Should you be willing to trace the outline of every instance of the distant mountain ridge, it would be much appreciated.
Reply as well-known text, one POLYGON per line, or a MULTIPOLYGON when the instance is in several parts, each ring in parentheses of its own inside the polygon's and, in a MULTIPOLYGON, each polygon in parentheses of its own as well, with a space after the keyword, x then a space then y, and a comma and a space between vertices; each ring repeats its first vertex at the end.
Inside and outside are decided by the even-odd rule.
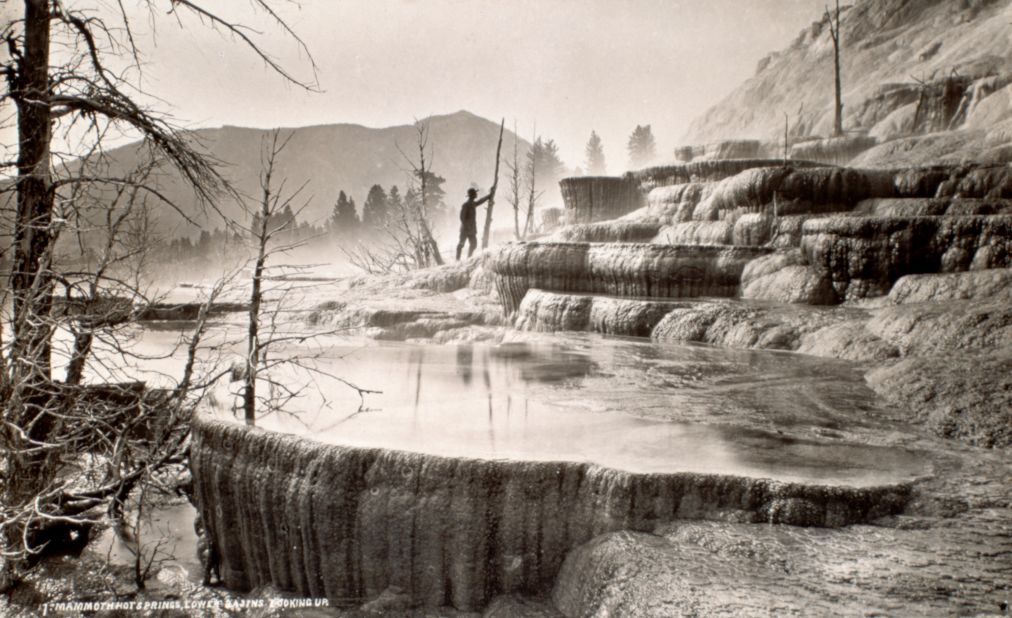
MULTIPOLYGON (((868 134, 881 141, 940 130, 980 130, 999 134, 982 136, 982 145, 1004 144, 1012 131, 1012 0, 861 0, 841 9, 842 52, 841 57, 845 131, 868 134), (952 97, 955 115, 924 127, 925 96, 952 97), (948 87, 945 80, 955 80, 960 92, 940 92, 948 87)), ((828 20, 824 14, 785 48, 759 60, 756 74, 691 123, 682 143, 686 145, 740 139, 782 141, 786 113, 792 136, 830 135, 833 119, 833 50, 828 20)))
MULTIPOLYGON (((396 184, 403 194, 408 187, 411 167, 399 150, 416 160, 418 155, 417 134, 413 123, 375 129, 355 124, 327 124, 281 129, 283 135, 291 134, 290 141, 277 162, 274 174, 277 181, 284 179, 289 192, 307 182, 303 195, 314 198, 299 219, 319 224, 329 217, 339 192, 343 190, 356 201, 360 212, 369 188, 376 183, 388 189, 396 184)), ((433 172, 446 179, 447 203, 452 206, 466 199, 465 192, 473 183, 486 191, 492 182, 499 124, 466 111, 427 118, 433 158, 429 163, 433 172)), ((270 130, 227 126, 192 131, 193 140, 209 155, 221 162, 221 172, 240 192, 255 200, 259 193, 262 141, 270 130)), ((202 219, 202 214, 190 188, 173 170, 161 175, 156 181, 163 193, 192 217, 202 219)), ((196 235, 200 230, 169 208, 160 206, 155 218, 158 231, 171 237, 196 235)), ((128 172, 139 156, 140 142, 109 150, 110 175, 128 172)), ((225 201, 216 205, 227 216, 244 221, 240 205, 225 201)), ((503 155, 511 154, 516 136, 507 129, 504 134, 503 155)), ((207 228, 223 225, 220 220, 203 218, 207 228)), ((519 138, 521 157, 529 150, 531 144, 519 138)))

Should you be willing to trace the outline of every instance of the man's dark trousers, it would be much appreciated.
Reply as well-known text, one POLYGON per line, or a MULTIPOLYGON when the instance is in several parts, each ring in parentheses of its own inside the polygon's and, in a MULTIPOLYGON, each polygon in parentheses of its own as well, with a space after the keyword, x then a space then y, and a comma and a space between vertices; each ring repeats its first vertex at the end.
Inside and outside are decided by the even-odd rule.
POLYGON ((477 233, 476 229, 467 229, 462 227, 460 231, 460 237, 456 252, 456 260, 460 260, 462 250, 466 241, 469 245, 468 256, 469 259, 475 250, 477 245, 477 233))

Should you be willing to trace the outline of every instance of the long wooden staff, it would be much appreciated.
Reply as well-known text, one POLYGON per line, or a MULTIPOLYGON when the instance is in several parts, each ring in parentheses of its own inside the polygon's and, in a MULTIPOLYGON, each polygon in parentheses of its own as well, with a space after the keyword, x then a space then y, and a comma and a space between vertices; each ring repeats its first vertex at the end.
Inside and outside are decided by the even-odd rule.
POLYGON ((488 248, 493 211, 495 193, 497 188, 500 163, 500 157, 503 138, 504 126, 504 117, 501 123, 496 153, 494 179, 490 190, 481 244, 481 249, 488 248))

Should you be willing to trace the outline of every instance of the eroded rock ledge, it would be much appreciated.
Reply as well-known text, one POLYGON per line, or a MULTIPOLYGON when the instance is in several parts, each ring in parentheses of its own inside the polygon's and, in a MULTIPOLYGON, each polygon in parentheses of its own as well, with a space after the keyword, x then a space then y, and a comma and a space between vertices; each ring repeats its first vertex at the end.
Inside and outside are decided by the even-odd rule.
POLYGON ((808 262, 830 275, 839 295, 846 298, 859 298, 886 295, 898 278, 910 274, 955 272, 1009 267, 1012 253, 1012 216, 989 215, 985 216, 860 217, 815 219, 804 222, 801 249, 808 262))
POLYGON ((681 298, 705 296, 727 297, 736 295, 744 267, 750 260, 773 252, 770 248, 704 246, 700 245, 614 244, 543 242, 539 243, 516 243, 505 246, 489 257, 486 266, 494 275, 499 298, 508 314, 515 312, 527 291, 533 288, 564 292, 592 293, 634 297, 681 298))
POLYGON ((327 597, 336 605, 359 604, 396 585, 417 605, 471 609, 483 607, 494 595, 513 592, 542 594, 549 591, 567 552, 596 536, 614 530, 649 531, 666 522, 681 519, 779 523, 831 527, 869 521, 901 511, 912 493, 909 484, 858 488, 797 484, 770 480, 707 474, 633 474, 584 463, 491 461, 441 457, 377 449, 339 447, 208 419, 195 419, 190 457, 198 507, 218 556, 221 576, 228 587, 242 591, 268 585, 307 596, 327 597))

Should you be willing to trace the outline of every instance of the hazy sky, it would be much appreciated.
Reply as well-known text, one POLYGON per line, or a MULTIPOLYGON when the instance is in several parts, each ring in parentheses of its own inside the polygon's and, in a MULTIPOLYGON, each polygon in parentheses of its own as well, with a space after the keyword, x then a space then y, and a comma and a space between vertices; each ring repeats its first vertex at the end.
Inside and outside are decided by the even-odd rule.
MULTIPOLYGON (((189 126, 237 125, 263 127, 349 122, 373 126, 404 124, 417 117, 466 109, 491 119, 517 120, 520 134, 528 138, 536 121, 538 132, 557 141, 567 165, 583 165, 583 149, 592 128, 601 135, 611 173, 625 169, 627 138, 636 124, 651 124, 662 156, 668 158, 692 119, 753 73, 757 61, 768 52, 785 47, 802 28, 820 17, 826 0, 320 0, 287 5, 282 14, 304 40, 318 66, 319 94, 307 93, 284 82, 230 37, 201 26, 194 18, 178 19, 169 13, 169 0, 154 0, 154 13, 134 9, 138 0, 122 0, 130 9, 140 46, 146 50, 143 86, 163 99, 177 119, 189 126)), ((259 19, 252 20, 272 54, 296 75, 310 76, 309 65, 294 43, 259 19)), ((249 16, 248 0, 220 0, 201 4, 249 16)), ((115 0, 71 0, 75 6, 116 5, 115 0)))

